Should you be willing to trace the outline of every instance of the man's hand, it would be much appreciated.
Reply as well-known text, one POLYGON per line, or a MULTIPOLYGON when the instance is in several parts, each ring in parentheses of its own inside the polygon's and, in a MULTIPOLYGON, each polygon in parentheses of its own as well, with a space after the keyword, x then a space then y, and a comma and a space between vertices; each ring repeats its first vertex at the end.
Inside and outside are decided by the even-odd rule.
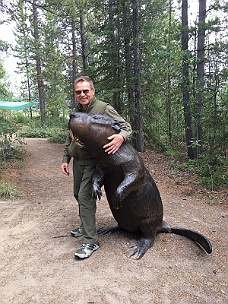
POLYGON ((108 140, 109 140, 111 141, 107 144, 103 146, 103 147, 108 154, 114 154, 120 147, 124 141, 124 138, 119 134, 115 134, 113 135, 109 137, 108 136, 108 140))
POLYGON ((70 174, 69 169, 69 164, 67 163, 62 163, 61 166, 62 173, 67 176, 71 175, 70 174))
POLYGON ((74 137, 72 130, 70 128, 69 133, 70 136, 72 140, 74 137))

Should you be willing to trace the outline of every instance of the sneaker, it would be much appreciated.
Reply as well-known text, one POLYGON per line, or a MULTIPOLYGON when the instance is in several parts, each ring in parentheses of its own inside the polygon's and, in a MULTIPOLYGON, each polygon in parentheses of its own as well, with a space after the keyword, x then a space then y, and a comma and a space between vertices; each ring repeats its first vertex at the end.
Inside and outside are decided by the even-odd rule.
POLYGON ((79 249, 75 254, 75 258, 83 259, 88 257, 95 251, 99 248, 99 244, 82 244, 80 248, 79 249))
POLYGON ((75 229, 71 231, 71 236, 75 237, 79 237, 82 236, 83 232, 83 228, 84 227, 80 226, 75 229))

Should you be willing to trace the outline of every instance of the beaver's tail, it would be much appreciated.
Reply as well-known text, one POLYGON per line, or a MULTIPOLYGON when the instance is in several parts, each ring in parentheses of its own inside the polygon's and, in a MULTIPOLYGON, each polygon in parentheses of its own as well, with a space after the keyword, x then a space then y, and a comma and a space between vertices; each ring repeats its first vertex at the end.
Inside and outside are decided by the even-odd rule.
POLYGON ((160 232, 165 233, 173 233, 179 235, 184 236, 194 241, 204 248, 205 251, 210 254, 211 252, 212 254, 212 247, 210 241, 203 235, 195 231, 183 228, 180 228, 174 227, 164 221, 163 221, 161 230, 160 231, 160 232))

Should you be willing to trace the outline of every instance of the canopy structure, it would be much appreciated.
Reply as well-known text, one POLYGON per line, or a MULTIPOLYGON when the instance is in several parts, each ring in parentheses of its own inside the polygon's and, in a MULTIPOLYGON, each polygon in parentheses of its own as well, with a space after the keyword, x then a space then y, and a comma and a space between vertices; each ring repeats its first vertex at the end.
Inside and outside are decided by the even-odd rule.
POLYGON ((11 110, 22 110, 30 107, 35 106, 39 103, 37 102, 12 102, 4 101, 0 101, 0 109, 11 110))

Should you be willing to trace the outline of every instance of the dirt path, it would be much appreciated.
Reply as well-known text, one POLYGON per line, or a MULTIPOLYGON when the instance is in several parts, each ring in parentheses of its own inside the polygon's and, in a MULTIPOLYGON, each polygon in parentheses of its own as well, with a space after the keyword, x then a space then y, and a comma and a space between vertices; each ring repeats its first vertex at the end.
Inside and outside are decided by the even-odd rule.
MULTIPOLYGON (((71 238, 69 231, 78 224, 78 211, 72 193, 72 176, 66 178, 60 171, 63 145, 49 144, 46 139, 27 139, 27 146, 28 155, 26 165, 19 175, 15 175, 14 181, 24 194, 20 199, 12 201, 6 200, 0 201, 0 212, 1 216, 0 227, 0 304, 28 304, 32 303, 45 304, 49 303, 62 304, 85 304, 89 303, 100 304, 128 304, 149 303, 156 304, 209 303, 213 304, 228 303, 227 292, 227 226, 225 205, 219 203, 212 205, 206 202, 207 197, 194 196, 195 188, 187 183, 182 186, 175 185, 165 160, 155 154, 145 158, 159 188, 164 204, 165 219, 176 225, 197 230, 204 234, 211 240, 213 247, 213 253, 208 255, 192 242, 176 235, 159 235, 154 245, 141 260, 133 260, 126 257, 124 252, 137 237, 123 234, 100 236, 100 249, 93 254, 89 259, 78 261, 74 259, 74 253, 81 243, 81 239, 71 238)), ((97 214, 97 226, 115 224, 110 212, 105 197, 98 203, 97 214)))

